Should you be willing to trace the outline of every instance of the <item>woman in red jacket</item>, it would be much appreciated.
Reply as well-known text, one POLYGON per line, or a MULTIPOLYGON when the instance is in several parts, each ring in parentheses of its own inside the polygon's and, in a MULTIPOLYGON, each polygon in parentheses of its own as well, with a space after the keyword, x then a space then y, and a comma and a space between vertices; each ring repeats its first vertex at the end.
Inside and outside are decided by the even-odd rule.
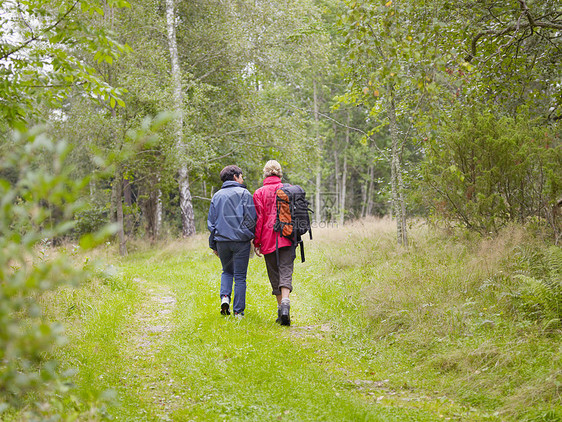
POLYGON ((272 287, 272 294, 276 296, 278 304, 278 317, 276 321, 282 325, 290 326, 290 302, 289 295, 292 290, 292 281, 293 265, 295 257, 295 248, 291 240, 283 237, 273 230, 276 217, 276 191, 283 186, 281 181, 282 175, 281 165, 276 160, 269 160, 263 170, 264 179, 263 186, 254 192, 253 198, 257 216, 254 243, 257 256, 264 255, 269 279, 272 287), (279 248, 279 261, 277 261, 276 248, 279 248))

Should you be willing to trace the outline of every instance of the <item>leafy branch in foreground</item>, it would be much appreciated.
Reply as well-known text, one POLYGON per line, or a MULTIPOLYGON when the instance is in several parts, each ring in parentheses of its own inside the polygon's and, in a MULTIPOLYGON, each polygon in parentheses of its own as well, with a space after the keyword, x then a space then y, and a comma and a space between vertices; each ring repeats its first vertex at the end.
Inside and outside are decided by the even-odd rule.
MULTIPOLYGON (((4 155, 0 167, 0 414, 12 408, 22 408, 26 394, 35 393, 36 409, 30 408, 28 412, 31 416, 40 407, 44 413, 54 392, 65 388, 62 382, 64 378, 57 363, 48 356, 52 348, 65 342, 62 325, 58 323, 46 323, 42 316, 42 310, 36 299, 38 295, 66 284, 76 284, 88 277, 92 266, 87 262, 78 266, 67 255, 61 254, 54 258, 44 259, 42 248, 52 240, 68 234, 74 226, 73 214, 83 206, 77 199, 88 181, 84 179, 76 180, 70 176, 71 168, 65 164, 65 158, 70 149, 62 142, 55 143, 46 138, 40 130, 34 130, 26 134, 16 134, 14 139, 3 141, 10 146, 10 152, 4 155)), ((82 246, 90 246, 102 240, 112 231, 110 226, 83 240, 82 246)))
MULTIPOLYGON (((76 88, 83 94, 109 103, 112 108, 125 105, 122 99, 123 89, 113 87, 104 81, 93 67, 88 65, 83 56, 90 54, 98 63, 105 62, 110 64, 121 55, 130 50, 129 46, 117 42, 111 32, 103 28, 97 28, 92 22, 95 17, 104 15, 104 10, 98 0, 67 0, 23 2, 9 0, 2 3, 0 17, 0 109, 0 131, 15 127, 23 131, 31 120, 39 115, 40 107, 55 108, 60 107, 71 91, 76 88)), ((108 7, 129 7, 128 3, 123 0, 108 1, 108 7)))

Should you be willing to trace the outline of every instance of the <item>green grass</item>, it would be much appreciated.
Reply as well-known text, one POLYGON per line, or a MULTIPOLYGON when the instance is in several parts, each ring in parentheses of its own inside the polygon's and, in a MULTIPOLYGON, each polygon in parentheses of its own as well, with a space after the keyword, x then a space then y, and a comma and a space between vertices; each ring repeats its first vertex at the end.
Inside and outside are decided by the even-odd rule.
POLYGON ((517 228, 492 239, 446 236, 422 226, 411 229, 411 248, 406 252, 395 247, 392 227, 377 221, 337 230, 317 232, 314 242, 307 242, 307 263, 295 263, 294 291, 291 296, 292 328, 275 325, 276 305, 268 284, 263 258, 250 260, 246 316, 243 320, 219 315, 220 263, 208 250, 203 238, 140 249, 124 259, 111 258, 119 274, 94 280, 77 290, 64 290, 45 299, 50 316, 67 322, 69 343, 57 352, 65 366, 77 368, 76 388, 61 400, 63 410, 81 420, 99 420, 105 415, 117 421, 278 421, 426 421, 437 420, 490 421, 518 420, 537 421, 562 420, 562 357, 560 325, 544 305, 556 310, 556 301, 532 297, 520 274, 550 283, 558 277, 556 266, 549 266, 544 243, 517 228))
MULTIPOLYGON (((252 260, 249 273, 246 317, 242 320, 218 315, 220 262, 203 247, 174 254, 167 259, 146 255, 131 259, 123 271, 142 275, 153 282, 168 285, 178 300, 174 316, 175 332, 160 354, 160 360, 169 359, 170 377, 174 384, 172 394, 177 397, 170 406, 174 409, 166 415, 171 420, 234 420, 246 421, 271 420, 334 421, 351 420, 436 420, 435 414, 412 408, 377 405, 359 395, 352 381, 371 378, 357 367, 348 367, 344 350, 337 350, 331 339, 313 337, 309 331, 318 331, 317 327, 308 327, 303 336, 297 336, 298 326, 319 322, 308 320, 306 313, 315 313, 300 302, 297 292, 293 298, 293 329, 285 329, 275 324, 276 306, 267 281, 263 261, 256 259, 252 260)), ((295 283, 300 283, 298 275, 295 283)))

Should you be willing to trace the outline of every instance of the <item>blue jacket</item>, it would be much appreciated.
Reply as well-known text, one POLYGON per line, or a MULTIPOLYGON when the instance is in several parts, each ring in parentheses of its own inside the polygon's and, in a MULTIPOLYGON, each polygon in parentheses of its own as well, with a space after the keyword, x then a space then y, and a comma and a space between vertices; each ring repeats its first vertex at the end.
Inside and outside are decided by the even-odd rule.
POLYGON ((234 181, 227 181, 223 183, 222 187, 212 198, 207 221, 208 228, 210 232, 209 241, 210 248, 216 250, 216 241, 249 241, 254 238, 255 226, 257 217, 252 196, 245 186, 234 181))

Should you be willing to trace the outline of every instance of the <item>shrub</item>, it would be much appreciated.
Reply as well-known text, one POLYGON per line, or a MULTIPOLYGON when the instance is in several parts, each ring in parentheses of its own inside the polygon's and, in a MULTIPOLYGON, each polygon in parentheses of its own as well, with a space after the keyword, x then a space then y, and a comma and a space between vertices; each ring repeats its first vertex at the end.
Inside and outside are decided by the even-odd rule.
POLYGON ((504 116, 497 116, 493 112, 464 107, 462 111, 457 111, 443 127, 438 139, 427 141, 426 156, 422 166, 424 194, 435 214, 484 233, 496 232, 510 222, 523 223, 536 216, 544 223, 549 222, 553 230, 557 229, 553 216, 553 207, 562 193, 562 183, 559 176, 562 165, 562 147, 559 139, 553 136, 548 129, 535 126, 531 122, 504 116))
POLYGON ((9 153, 5 152, 0 167, 0 413, 23 406, 25 396, 33 393, 37 407, 27 409, 30 414, 41 409, 42 415, 49 406, 44 406, 54 397, 52 393, 64 388, 58 364, 48 356, 53 346, 64 342, 63 327, 57 323, 47 323, 42 316, 42 310, 35 298, 40 294, 66 284, 76 284, 87 276, 87 268, 77 268, 70 258, 60 253, 56 258, 44 259, 44 251, 51 240, 68 234, 73 228, 73 215, 82 205, 76 200, 86 181, 70 177, 69 168, 63 161, 69 150, 64 143, 53 143, 39 131, 33 131, 26 135, 16 134, 15 139, 5 141, 4 145, 9 147, 9 153))

